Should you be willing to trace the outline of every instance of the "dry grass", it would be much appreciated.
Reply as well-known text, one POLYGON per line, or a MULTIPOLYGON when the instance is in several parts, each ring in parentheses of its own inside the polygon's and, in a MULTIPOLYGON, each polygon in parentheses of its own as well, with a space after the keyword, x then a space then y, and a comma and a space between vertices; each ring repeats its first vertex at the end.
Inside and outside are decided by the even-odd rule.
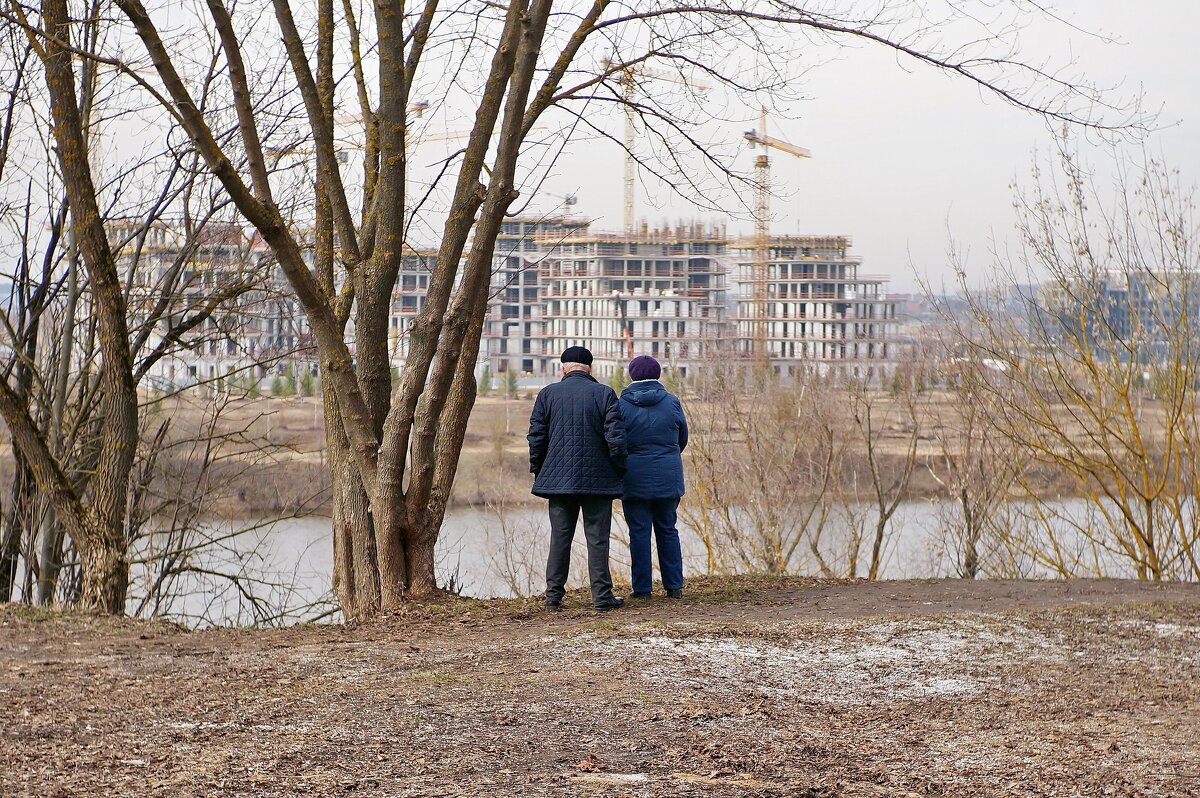
MULTIPOLYGON (((319 398, 294 397, 281 399, 261 398, 232 403, 225 411, 219 427, 223 431, 245 430, 247 441, 243 458, 255 458, 254 466, 243 474, 237 458, 215 469, 214 479, 219 482, 223 471, 239 470, 236 490, 212 500, 209 515, 223 517, 260 517, 303 506, 319 512, 327 512, 329 478, 324 461, 324 421, 319 398), (256 454, 256 442, 266 441, 278 448, 266 459, 256 454)), ((525 435, 534 397, 527 390, 513 401, 491 396, 477 399, 468 427, 452 500, 457 505, 482 505, 500 500, 509 504, 531 502, 525 435)), ((171 398, 159 403, 151 409, 161 417, 171 417, 176 440, 195 433, 202 420, 202 404, 184 398, 171 398)), ((880 445, 885 471, 895 467, 905 453, 908 430, 898 427, 886 430, 880 445)), ((916 468, 907 494, 912 498, 940 497, 942 489, 924 468, 916 468)), ((1046 473, 1031 481, 1049 496, 1071 495, 1073 485, 1066 476, 1046 473)), ((921 397, 922 412, 932 420, 953 413, 948 397, 932 390, 921 397)), ((933 426, 920 435, 917 457, 920 464, 937 455, 933 426)), ((0 451, 0 486, 11 483, 12 466, 7 444, 0 451)))

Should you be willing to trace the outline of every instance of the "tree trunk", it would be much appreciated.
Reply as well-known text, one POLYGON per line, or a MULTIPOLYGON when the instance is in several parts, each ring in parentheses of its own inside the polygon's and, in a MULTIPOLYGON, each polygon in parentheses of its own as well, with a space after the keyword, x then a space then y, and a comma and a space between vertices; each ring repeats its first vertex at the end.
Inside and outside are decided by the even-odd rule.
MULTIPOLYGON (((109 541, 105 543, 98 540, 80 548, 82 571, 81 605, 85 607, 105 614, 120 615, 124 613, 129 576, 130 564, 123 545, 109 541)), ((99 539, 103 536, 102 530, 94 530, 93 534, 99 539)))
POLYGON ((408 592, 410 596, 428 596, 437 590, 435 571, 435 550, 437 534, 436 529, 432 535, 427 533, 415 536, 406 547, 407 559, 407 570, 409 579, 408 592))
POLYGON ((334 589, 346 620, 359 620, 377 614, 380 604, 380 588, 375 537, 367 500, 336 406, 336 398, 331 390, 323 393, 328 461, 331 477, 333 518, 334 570, 333 577, 334 589))
POLYGON ((962 572, 963 578, 974 579, 978 576, 979 564, 978 543, 981 537, 981 532, 975 514, 971 509, 969 500, 964 490, 961 500, 964 512, 965 544, 962 572))
POLYGON ((81 553, 84 574, 82 600, 85 606, 117 614, 123 613, 129 570, 125 526, 129 481, 137 446, 137 396, 132 364, 123 287, 109 243, 93 183, 69 46, 72 22, 66 0, 42 0, 42 20, 49 33, 42 57, 57 153, 64 189, 69 201, 72 235, 87 271, 101 355, 100 452, 89 486, 91 502, 86 510, 29 415, 28 407, 14 397, 6 395, 1 403, 16 444, 22 445, 34 468, 38 485, 52 500, 59 523, 67 524, 81 553), (13 429, 15 420, 23 429, 13 429))
MULTIPOLYGON (((63 317, 64 327, 59 348, 58 359, 49 430, 49 446, 51 454, 61 459, 62 427, 75 342, 75 329, 78 299, 80 295, 78 251, 73 234, 69 233, 68 254, 68 295, 63 317)), ((39 545, 39 575, 37 591, 37 603, 44 606, 51 605, 54 601, 63 546, 63 526, 56 520, 54 507, 51 503, 45 512, 39 545)))
MULTIPOLYGON (((0 601, 16 601, 17 577, 19 572, 18 563, 24 541, 30 541, 27 549, 33 545, 34 526, 37 515, 38 488, 35 481, 35 474, 27 458, 19 451, 14 451, 14 475, 0 556, 0 601)), ((24 592, 29 593, 31 586, 26 583, 24 592)))
POLYGON ((16 584, 17 558, 21 534, 19 528, 11 525, 6 525, 0 534, 0 603, 13 601, 13 592, 16 584))
MULTIPOLYGON (((23 541, 28 539, 31 548, 35 531, 35 469, 28 458, 22 452, 14 451, 15 464, 9 519, 0 555, 0 599, 13 600, 16 587, 19 557, 23 541)), ((30 307, 25 290, 16 291, 18 324, 24 338, 20 345, 24 352, 24 361, 18 361, 14 370, 15 393, 24 406, 28 407, 33 388, 34 373, 27 363, 35 362, 41 326, 37 307, 30 307), (33 313, 33 318, 27 321, 27 313, 33 313)), ((21 278, 28 281, 29 275, 23 264, 21 278)))
POLYGON ((891 516, 881 518, 876 526, 868 577, 871 581, 877 580, 881 564, 881 560, 882 546, 885 534, 886 525, 891 516))
POLYGON ((0 513, 0 517, 4 520, 3 530, 0 534, 0 602, 13 601, 16 584, 17 564, 21 541, 25 531, 27 518, 28 470, 19 451, 14 451, 15 470, 9 506, 7 514, 0 513))
POLYGON ((964 579, 976 579, 979 569, 979 560, 976 540, 969 534, 964 555, 963 572, 964 579))

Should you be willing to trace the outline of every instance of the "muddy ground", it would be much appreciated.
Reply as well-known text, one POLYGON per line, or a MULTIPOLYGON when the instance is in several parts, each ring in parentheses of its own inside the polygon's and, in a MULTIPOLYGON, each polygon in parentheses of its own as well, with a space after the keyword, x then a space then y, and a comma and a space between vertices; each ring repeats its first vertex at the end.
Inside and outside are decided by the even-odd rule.
POLYGON ((657 599, 645 606, 599 615, 574 593, 564 614, 548 616, 534 603, 443 600, 378 623, 269 631, 227 630, 188 633, 157 624, 0 609, 0 795, 18 796, 688 796, 1200 796, 1200 586, 1152 586, 1120 581, 843 583, 736 579, 692 582, 685 603, 657 599))

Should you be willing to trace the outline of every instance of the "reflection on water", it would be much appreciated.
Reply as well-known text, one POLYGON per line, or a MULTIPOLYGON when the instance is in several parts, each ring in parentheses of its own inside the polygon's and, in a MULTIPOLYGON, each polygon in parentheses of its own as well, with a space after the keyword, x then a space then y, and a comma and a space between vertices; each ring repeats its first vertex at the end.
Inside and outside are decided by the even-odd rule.
MULTIPOLYGON (((288 623, 320 617, 337 618, 331 592, 332 555, 331 524, 328 518, 312 517, 267 523, 242 521, 213 522, 208 531, 226 539, 222 544, 193 556, 199 572, 179 579, 170 598, 158 610, 191 625, 242 623, 288 623)), ((549 528, 544 505, 531 505, 497 513, 491 510, 457 509, 448 512, 437 550, 438 583, 472 597, 489 598, 539 593, 543 586, 549 528)), ((954 553, 946 545, 942 528, 945 505, 920 500, 903 504, 891 521, 880 577, 888 579, 945 577, 954 575, 954 553)), ((706 567, 705 547, 696 534, 680 523, 686 573, 703 573, 706 567)), ((618 515, 614 522, 613 569, 615 580, 628 582, 629 570, 624 526, 618 515)), ((571 586, 582 586, 586 580, 584 537, 580 531, 576 536, 571 586)), ((846 536, 834 523, 823 539, 837 547, 838 536, 846 536)), ((1030 576, 1049 576, 1049 570, 1029 563, 1023 573, 1030 576)), ((143 574, 130 593, 144 596, 149 575, 143 574)), ((1056 505, 1059 513, 1070 514, 1078 502, 1063 502, 1056 505)), ((797 571, 814 572, 810 563, 797 562, 797 571)), ((1119 572, 1121 564, 1109 562, 1119 572)))

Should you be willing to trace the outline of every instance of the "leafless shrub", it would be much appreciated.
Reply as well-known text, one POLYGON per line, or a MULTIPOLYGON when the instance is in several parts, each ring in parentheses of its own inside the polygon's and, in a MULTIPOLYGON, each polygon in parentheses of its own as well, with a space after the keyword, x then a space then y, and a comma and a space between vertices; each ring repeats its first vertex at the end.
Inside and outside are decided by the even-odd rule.
POLYGON ((680 507, 681 518, 705 545, 709 573, 737 571, 795 572, 810 554, 823 573, 829 570, 821 549, 821 538, 833 508, 834 485, 844 449, 839 415, 826 380, 807 374, 791 385, 764 374, 747 386, 743 375, 731 367, 723 377, 710 379, 702 398, 685 406, 692 432, 685 459, 688 491, 680 507))
POLYGON ((970 319, 958 319, 954 328, 965 358, 988 378, 977 382, 993 431, 1022 458, 1016 481, 1028 497, 1023 508, 1036 523, 1005 535, 1003 545, 1057 575, 1131 573, 1141 579, 1200 579, 1200 524, 1195 487, 1200 468, 1198 324, 1200 301, 1200 241, 1191 192, 1182 186, 1177 174, 1153 162, 1121 169, 1123 181, 1114 198, 1104 197, 1063 142, 1056 176, 1035 170, 1033 188, 1019 199, 1019 225, 1025 248, 995 265, 994 283, 1006 292, 998 296, 967 290, 962 264, 959 271, 970 319), (1038 466, 1064 474, 1080 502, 1054 508, 1043 502, 1035 481, 1038 466), (1038 289, 1021 288, 1040 280, 1038 289))
POLYGON ((916 454, 923 421, 918 404, 918 385, 914 379, 905 379, 901 372, 901 379, 893 381, 894 390, 889 394, 863 382, 851 381, 844 392, 849 418, 850 449, 856 456, 848 459, 840 483, 833 488, 840 496, 839 508, 848 532, 846 576, 859 577, 863 546, 867 547, 867 579, 878 579, 884 560, 886 543, 898 508, 907 495, 907 488, 917 461, 916 454), (883 439, 890 434, 899 439, 892 452, 886 450, 883 439))

